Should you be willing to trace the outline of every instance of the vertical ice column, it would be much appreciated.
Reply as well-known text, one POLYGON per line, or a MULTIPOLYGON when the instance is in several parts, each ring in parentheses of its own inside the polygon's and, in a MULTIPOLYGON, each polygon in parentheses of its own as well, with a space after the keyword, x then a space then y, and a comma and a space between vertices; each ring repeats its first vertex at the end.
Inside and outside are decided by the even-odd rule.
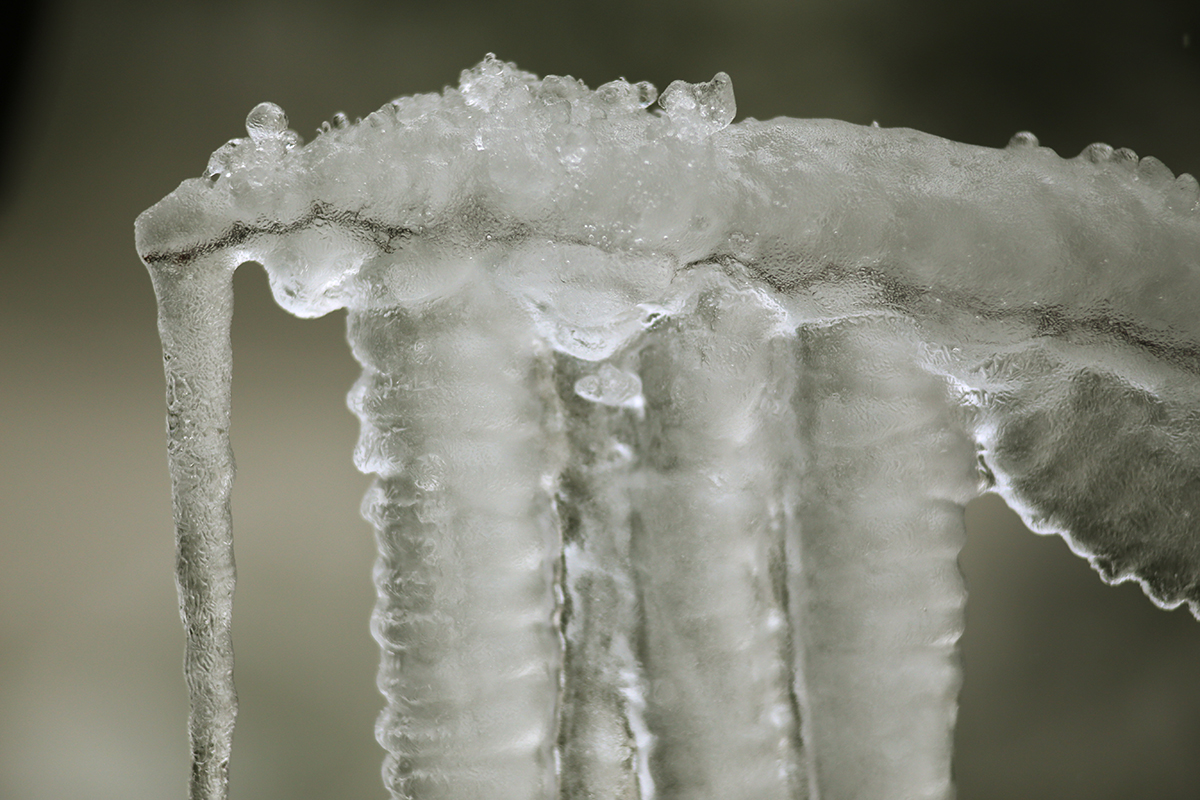
POLYGON ((394 797, 427 800, 552 800, 556 795, 554 744, 561 647, 555 628, 554 570, 559 551, 551 504, 557 438, 544 431, 545 362, 524 319, 483 279, 422 310, 351 312, 348 337, 365 372, 349 399, 363 423, 356 459, 361 469, 381 476, 364 501, 365 514, 376 525, 380 554, 376 569, 378 597, 372 629, 383 650, 378 683, 388 702, 377 724, 377 737, 387 752, 384 780, 394 797))
POLYGON ((696 270, 700 287, 693 308, 651 332, 639 355, 646 411, 638 449, 642 460, 634 491, 636 516, 631 547, 642 608, 641 653, 650 687, 647 720, 656 740, 650 764, 662 800, 791 800, 802 796, 806 780, 801 765, 796 701, 792 691, 792 651, 786 605, 785 546, 795 475, 795 418, 789 401, 795 382, 794 341, 777 308, 758 290, 735 286, 721 274, 696 270))
POLYGON ((801 329, 800 387, 795 400, 806 448, 799 544, 791 572, 791 600, 803 644, 798 676, 805 702, 804 736, 814 786, 821 800, 860 798, 904 798, 908 800, 949 800, 951 747, 959 683, 958 643, 965 595, 956 559, 964 542, 963 506, 978 487, 973 446, 950 408, 944 383, 920 370, 912 358, 919 349, 896 319, 877 318, 843 322, 824 329, 801 329))
POLYGON ((230 503, 234 467, 229 438, 232 360, 230 330, 233 308, 232 275, 236 261, 220 253, 203 258, 150 262, 150 271, 158 301, 158 322, 163 348, 167 388, 168 457, 171 474, 176 541, 176 578, 181 615, 186 634, 184 670, 190 701, 189 732, 193 760, 188 795, 191 800, 222 800, 227 796, 229 763, 237 704, 233 681, 232 604, 235 580, 230 503))
POLYGON ((627 354, 601 366, 565 355, 557 357, 555 373, 570 457, 559 482, 557 505, 563 532, 564 613, 562 618, 565 647, 563 697, 559 738, 562 800, 651 800, 654 788, 646 760, 653 744, 645 723, 646 686, 637 654, 638 610, 630 552, 633 512, 630 494, 636 463, 636 426, 641 410, 640 388, 627 362, 635 357, 627 354))

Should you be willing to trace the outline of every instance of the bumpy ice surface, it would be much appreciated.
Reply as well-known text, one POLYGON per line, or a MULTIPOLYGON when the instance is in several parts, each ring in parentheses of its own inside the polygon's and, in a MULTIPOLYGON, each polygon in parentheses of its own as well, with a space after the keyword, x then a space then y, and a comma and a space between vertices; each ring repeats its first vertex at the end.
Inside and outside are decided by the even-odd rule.
POLYGON ((474 800, 550 798, 947 798, 964 594, 955 560, 963 541, 962 506, 984 488, 997 490, 1038 530, 1060 533, 1110 581, 1138 580, 1157 604, 1200 606, 1200 227, 1195 179, 1101 144, 1065 161, 1024 133, 1002 150, 957 144, 909 130, 790 119, 737 122, 729 77, 666 88, 615 81, 593 91, 569 77, 536 78, 489 57, 443 93, 399 99, 351 126, 341 115, 307 146, 270 103, 250 113, 248 135, 217 150, 207 169, 138 218, 138 248, 156 283, 167 370, 170 442, 193 713, 193 797, 223 796, 234 709, 228 632, 231 573, 228 424, 230 273, 245 260, 265 265, 278 303, 302 317, 348 308, 350 346, 365 370, 349 398, 363 425, 355 463, 378 478, 363 504, 380 544, 373 630, 384 652, 378 682, 388 702, 376 728, 393 797, 474 800))

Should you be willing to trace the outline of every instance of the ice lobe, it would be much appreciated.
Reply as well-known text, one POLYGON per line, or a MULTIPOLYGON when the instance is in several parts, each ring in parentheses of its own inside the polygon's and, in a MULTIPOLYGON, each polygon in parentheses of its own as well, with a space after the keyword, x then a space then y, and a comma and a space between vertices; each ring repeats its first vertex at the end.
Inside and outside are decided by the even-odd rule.
POLYGON ((736 112, 736 107, 731 80, 726 73, 720 72, 708 83, 692 84, 682 81, 676 81, 670 84, 659 99, 659 104, 663 112, 678 128, 680 135, 697 139, 710 136, 724 128, 732 122, 736 112))
POLYGON ((379 477, 363 504, 380 546, 372 629, 383 651, 378 685, 388 701, 377 728, 392 796, 411 799, 947 797, 964 593, 954 560, 963 542, 962 506, 983 488, 995 488, 1038 529, 1060 533, 1110 581, 1138 580, 1159 605, 1200 607, 1200 188, 1153 160, 1097 144, 1066 161, 1021 133, 1004 150, 957 144, 914 131, 792 119, 736 122, 729 76, 665 89, 615 80, 593 91, 571 77, 536 78, 490 56, 442 93, 397 99, 353 125, 342 114, 303 147, 279 107, 262 103, 247 118, 248 135, 217 150, 202 178, 189 180, 138 219, 138 250, 156 282, 168 383, 169 429, 195 760, 193 798, 222 798, 234 704, 227 627, 233 563, 228 518, 229 275, 245 260, 264 264, 278 303, 302 317, 348 308, 350 346, 364 369, 348 400, 363 426, 354 461, 379 477))

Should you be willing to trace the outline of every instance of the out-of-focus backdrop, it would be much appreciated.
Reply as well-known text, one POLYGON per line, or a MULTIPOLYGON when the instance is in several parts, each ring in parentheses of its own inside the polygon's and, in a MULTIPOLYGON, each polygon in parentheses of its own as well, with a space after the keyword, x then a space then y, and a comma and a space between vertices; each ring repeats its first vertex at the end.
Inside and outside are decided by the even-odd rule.
MULTIPOLYGON (((182 634, 176 612, 161 365, 151 285, 133 250, 133 219, 184 179, 200 174, 212 149, 243 132, 244 115, 260 100, 277 101, 306 138, 336 111, 362 116, 398 95, 438 90, 490 50, 536 73, 572 74, 594 85, 619 76, 666 85, 671 79, 705 80, 721 69, 733 76, 740 116, 825 116, 920 129, 964 142, 999 146, 1025 128, 1067 157, 1097 139, 1157 156, 1177 172, 1200 172, 1200 5, 1191 0, 965 3, 960 0, 607 0, 464 0, 318 3, 295 0, 64 0, 28 7, 6 21, 0 154, 0 793, 7 800, 182 798, 187 775, 186 702, 180 666, 182 634)), ((343 343, 342 317, 297 321, 273 307, 261 272, 248 267, 237 276, 234 444, 240 466, 234 507, 240 579, 235 626, 241 711, 232 773, 234 800, 381 798, 380 752, 373 740, 375 646, 368 634, 373 541, 356 508, 368 481, 350 466, 357 426, 342 400, 357 371, 343 343)), ((1200 622, 1154 608, 1135 586, 1107 587, 1057 539, 1033 536, 993 497, 969 507, 970 540, 962 559, 970 593, 956 771, 961 800, 1196 800, 1200 777, 1200 622)))

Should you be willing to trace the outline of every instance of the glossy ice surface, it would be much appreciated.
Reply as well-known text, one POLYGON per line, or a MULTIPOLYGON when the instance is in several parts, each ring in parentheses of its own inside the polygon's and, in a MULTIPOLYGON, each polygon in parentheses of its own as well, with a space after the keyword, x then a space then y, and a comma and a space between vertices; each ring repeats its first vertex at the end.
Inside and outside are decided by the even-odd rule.
POLYGON ((963 542, 963 504, 993 488, 1040 530, 1060 533, 1110 581, 1138 580, 1159 605, 1200 607, 1200 221, 1197 182, 1152 160, 1099 144, 1066 161, 1022 133, 1004 150, 957 144, 913 131, 793 119, 737 122, 730 78, 666 88, 616 81, 591 90, 569 77, 535 77, 490 57, 442 93, 400 99, 352 125, 342 116, 305 146, 276 105, 260 104, 247 119, 248 136, 218 149, 203 177, 189 180, 138 219, 138 248, 156 283, 167 372, 170 442, 193 713, 193 798, 223 798, 235 706, 228 629, 234 567, 228 511, 231 272, 247 260, 265 265, 278 303, 301 317, 348 308, 350 345, 364 370, 348 401, 363 423, 355 463, 379 477, 363 503, 380 546, 373 631, 384 652, 378 681, 388 703, 376 726, 392 796, 425 800, 820 798, 948 798, 964 593, 955 560, 963 542))

